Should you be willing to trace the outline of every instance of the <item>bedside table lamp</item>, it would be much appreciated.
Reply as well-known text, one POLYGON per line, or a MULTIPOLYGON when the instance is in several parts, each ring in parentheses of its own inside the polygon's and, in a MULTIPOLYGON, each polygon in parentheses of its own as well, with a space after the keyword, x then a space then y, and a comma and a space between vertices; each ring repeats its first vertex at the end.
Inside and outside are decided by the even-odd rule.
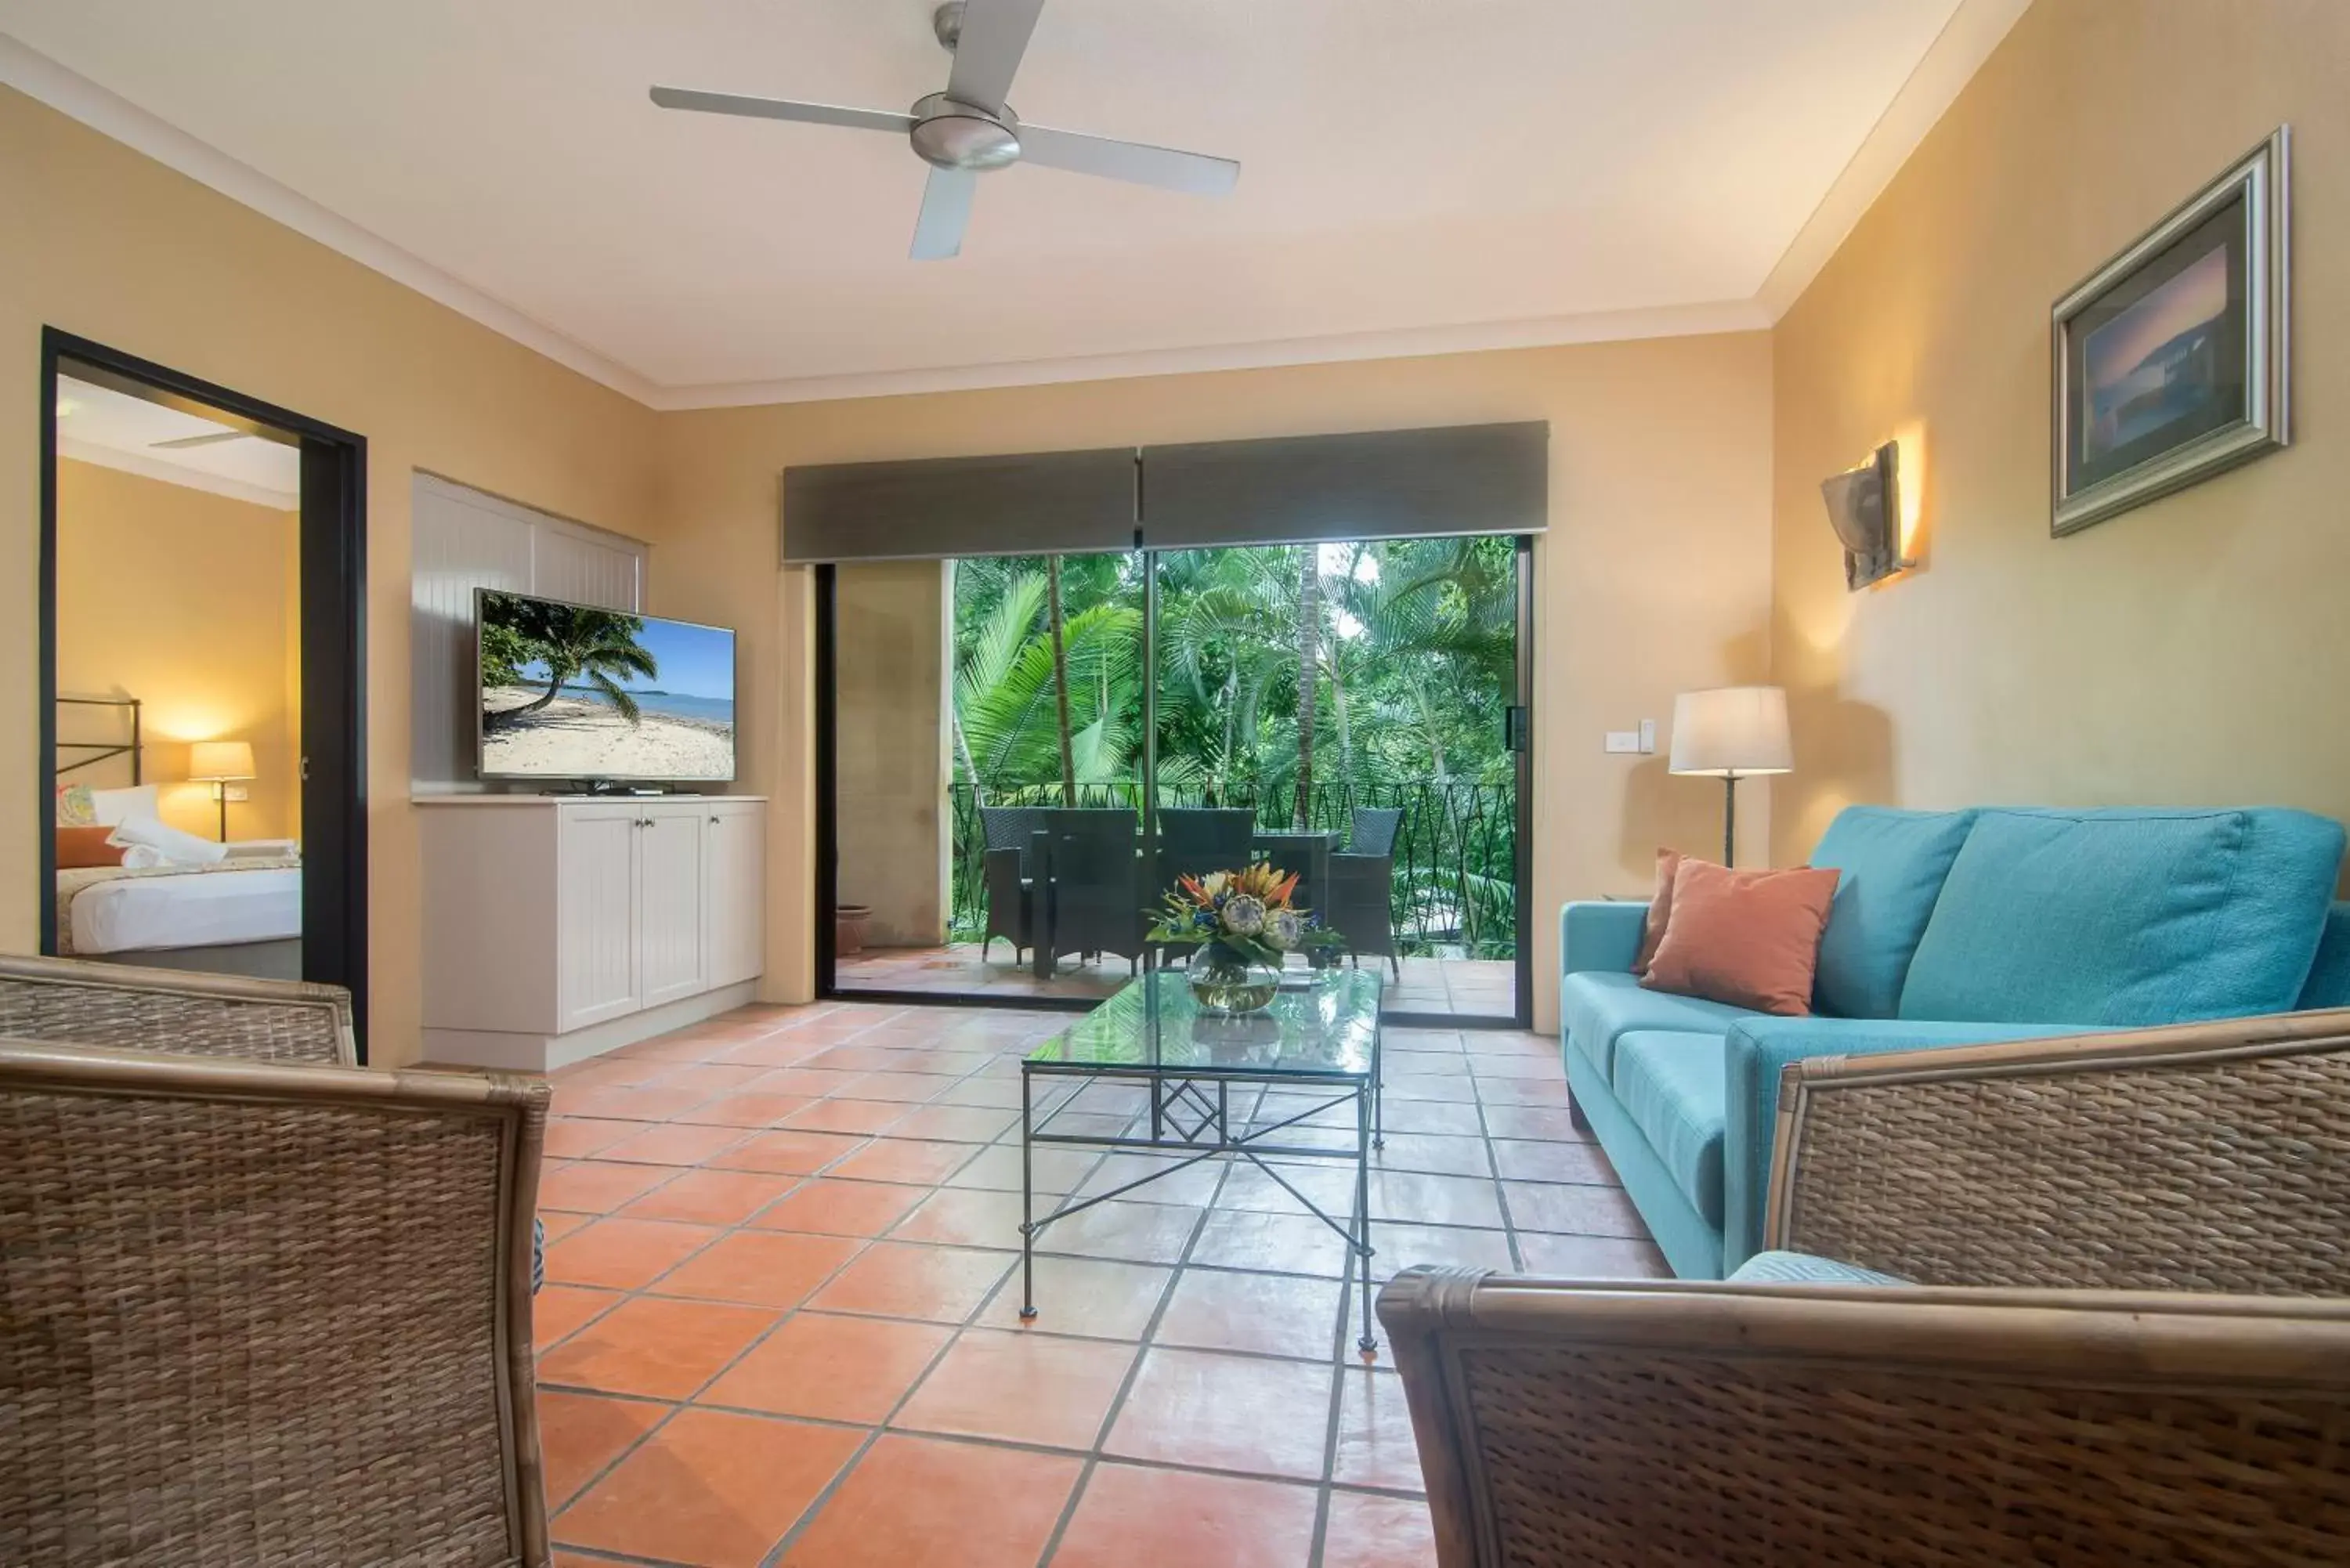
POLYGON ((190 753, 190 780, 211 784, 218 805, 220 842, 226 843, 227 786, 230 782, 250 780, 256 776, 251 743, 228 740, 192 742, 190 753))
POLYGON ((1721 777, 1725 784, 1724 866, 1734 864, 1735 788, 1739 779, 1748 775, 1785 774, 1792 770, 1792 752, 1784 690, 1771 686, 1746 686, 1707 690, 1679 694, 1675 703, 1669 771, 1675 774, 1721 777))

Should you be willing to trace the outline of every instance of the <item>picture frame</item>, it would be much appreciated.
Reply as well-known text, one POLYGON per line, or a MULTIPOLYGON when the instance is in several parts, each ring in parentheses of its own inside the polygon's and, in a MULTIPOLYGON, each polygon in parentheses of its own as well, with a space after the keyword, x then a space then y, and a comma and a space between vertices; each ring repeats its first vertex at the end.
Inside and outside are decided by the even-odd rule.
POLYGON ((2284 446, 2289 441, 2289 128, 2282 127, 2056 302, 2052 311, 2052 535, 2063 536, 2284 446))

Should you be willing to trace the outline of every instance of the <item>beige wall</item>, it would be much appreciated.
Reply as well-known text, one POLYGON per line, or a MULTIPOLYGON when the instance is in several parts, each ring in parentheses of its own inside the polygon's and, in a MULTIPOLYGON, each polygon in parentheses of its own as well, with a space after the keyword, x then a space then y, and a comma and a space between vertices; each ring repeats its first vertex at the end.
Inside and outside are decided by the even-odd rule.
POLYGON ((950 565, 937 561, 895 561, 846 565, 838 572, 836 602, 836 805, 839 902, 869 907, 868 947, 931 947, 944 941, 948 917, 951 820, 944 805, 951 778, 947 674, 951 637, 950 565))
POLYGON ((2350 493, 2350 6, 2334 0, 2037 0, 1775 332, 1774 669, 1793 695, 1798 771, 1776 784, 1775 856, 1798 860, 1842 803, 2284 803, 2350 818, 2350 726, 2341 722, 2350 666, 2350 534, 2343 499, 2350 493), (2048 316, 2053 301, 2283 121, 2293 127, 2295 445, 2060 541, 2048 537, 2048 316), (1847 596, 1816 484, 1897 435, 1922 470, 1922 570, 1867 592, 1847 596))
MULTIPOLYGON (((1667 718, 1676 691, 1762 677, 1767 668, 1770 472, 1769 344, 1760 333, 976 392, 673 414, 662 418, 658 571, 664 611, 741 627, 746 682, 740 709, 747 781, 775 794, 768 984, 776 997, 809 994, 811 817, 808 574, 775 571, 781 472, 787 464, 1276 435, 1541 418, 1552 424, 1550 529, 1536 554, 1535 866, 1532 895, 1537 1021, 1555 1020, 1556 908, 1565 898, 1644 889, 1655 845, 1718 844, 1721 796, 1711 782, 1668 778, 1663 758, 1604 755, 1602 732, 1667 718)), ((1760 855, 1768 817, 1759 790, 1741 820, 1760 855)))
POLYGON ((9 90, 0 88, 0 211, 12 215, 0 262, 0 733, 18 740, 0 753, 0 950, 30 950, 36 939, 40 764, 30 738, 37 733, 38 358, 41 328, 49 324, 363 434, 368 439, 369 841, 371 864, 371 1024, 378 1061, 406 1061, 416 1051, 420 931, 418 849, 408 791, 409 507, 413 469, 421 467, 633 535, 652 536, 651 412, 9 90))
MULTIPOLYGON (((1772 369, 1768 338, 1752 334, 658 416, 16 95, 0 90, 0 208, 34 215, 0 251, 0 360, 31 366, 43 324, 55 325, 357 431, 369 439, 370 816, 373 1028, 379 1061, 410 1060, 416 1048, 419 929, 416 830, 407 802, 409 504, 417 467, 653 542, 649 608, 739 628, 741 790, 775 795, 768 996, 810 993, 813 837, 808 574, 776 568, 780 472, 786 464, 1535 419, 1553 427, 1551 530, 1537 551, 1536 859, 1531 901, 1538 1021, 1554 1022, 1556 905, 1566 897, 1640 890, 1657 843, 1704 849, 1718 831, 1719 793, 1707 782, 1668 778, 1662 759, 1604 755, 1601 732, 1667 717, 1677 690, 1762 677, 1768 664, 1772 369)), ((0 732, 36 733, 37 409, 31 374, 0 379, 1 543, 0 732)), ((35 935, 37 763, 27 746, 0 761, 0 949, 29 949, 35 935)), ((1768 825, 1759 793, 1742 819, 1758 854, 1768 825)))
MULTIPOLYGON (((77 461, 59 461, 57 494, 57 683, 63 694, 135 696, 143 701, 144 778, 160 783, 162 815, 172 826, 212 838, 219 831, 219 809, 208 785, 186 784, 189 742, 210 739, 244 740, 253 745, 257 776, 245 786, 250 800, 229 805, 229 834, 237 838, 296 836, 299 790, 289 697, 300 691, 287 625, 298 580, 296 514, 77 461)), ((61 739, 97 739, 114 720, 97 710, 67 709, 59 720, 61 739)), ((105 786, 128 783, 127 759, 81 770, 74 775, 105 786)))

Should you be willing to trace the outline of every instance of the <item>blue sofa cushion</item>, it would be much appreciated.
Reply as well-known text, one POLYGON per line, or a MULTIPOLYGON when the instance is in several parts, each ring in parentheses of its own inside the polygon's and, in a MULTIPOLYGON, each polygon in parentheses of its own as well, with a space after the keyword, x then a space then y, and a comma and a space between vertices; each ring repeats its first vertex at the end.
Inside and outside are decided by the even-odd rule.
POLYGON ((1563 977, 1560 998, 1562 1025, 1571 1048, 1582 1053, 1612 1085, 1615 1081, 1615 1049, 1619 1037, 1635 1030, 1721 1034, 1731 1023, 1757 1014, 1734 1006, 1644 988, 1628 973, 1586 971, 1563 977))
POLYGON ((2307 979, 2344 850, 2342 826, 2309 814, 2285 810, 2000 810, 1982 811, 1951 867, 1903 987, 1900 1018, 2133 1027, 2291 1010, 2307 979))
POLYGON ((1898 1012, 1904 980, 1948 874, 1974 821, 1974 811, 1930 813, 1853 805, 1840 813, 1819 841, 1809 864, 1841 873, 1819 951, 1814 992, 1814 1010, 1830 1016, 1889 1019, 1898 1012))
POLYGON ((2350 1007, 2350 903, 2337 902, 2331 906, 2318 948, 2296 1005, 2298 1011, 2350 1007))
POLYGON ((1616 1044, 1615 1090, 1627 1113, 1668 1170, 1679 1191, 1710 1226, 1720 1226, 1723 1212, 1722 1163, 1726 1117, 1725 1043, 1719 1034, 1635 1031, 1620 1035, 1616 1044))
POLYGON ((1904 1286, 1913 1282, 1899 1277, 1810 1254, 1770 1250, 1756 1254, 1737 1267, 1728 1277, 1734 1282, 1772 1282, 1904 1286))

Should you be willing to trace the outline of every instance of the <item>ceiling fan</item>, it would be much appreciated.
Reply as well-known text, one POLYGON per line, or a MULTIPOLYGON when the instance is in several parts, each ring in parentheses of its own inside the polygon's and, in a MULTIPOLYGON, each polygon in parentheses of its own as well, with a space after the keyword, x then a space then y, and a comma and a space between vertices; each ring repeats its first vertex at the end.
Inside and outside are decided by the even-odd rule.
POLYGON ((235 431, 222 431, 172 439, 149 443, 150 450, 179 450, 201 447, 238 440, 251 439, 249 432, 235 431))
POLYGON ((916 260, 948 259, 959 253, 979 174, 1019 161, 1193 193, 1223 195, 1236 183, 1241 166, 1230 160, 1023 123, 1008 106, 1006 96, 1045 0, 948 0, 932 14, 933 33, 954 57, 946 90, 926 95, 904 113, 654 86, 650 98, 661 108, 745 117, 802 121, 906 134, 915 152, 931 166, 910 254, 916 260))

